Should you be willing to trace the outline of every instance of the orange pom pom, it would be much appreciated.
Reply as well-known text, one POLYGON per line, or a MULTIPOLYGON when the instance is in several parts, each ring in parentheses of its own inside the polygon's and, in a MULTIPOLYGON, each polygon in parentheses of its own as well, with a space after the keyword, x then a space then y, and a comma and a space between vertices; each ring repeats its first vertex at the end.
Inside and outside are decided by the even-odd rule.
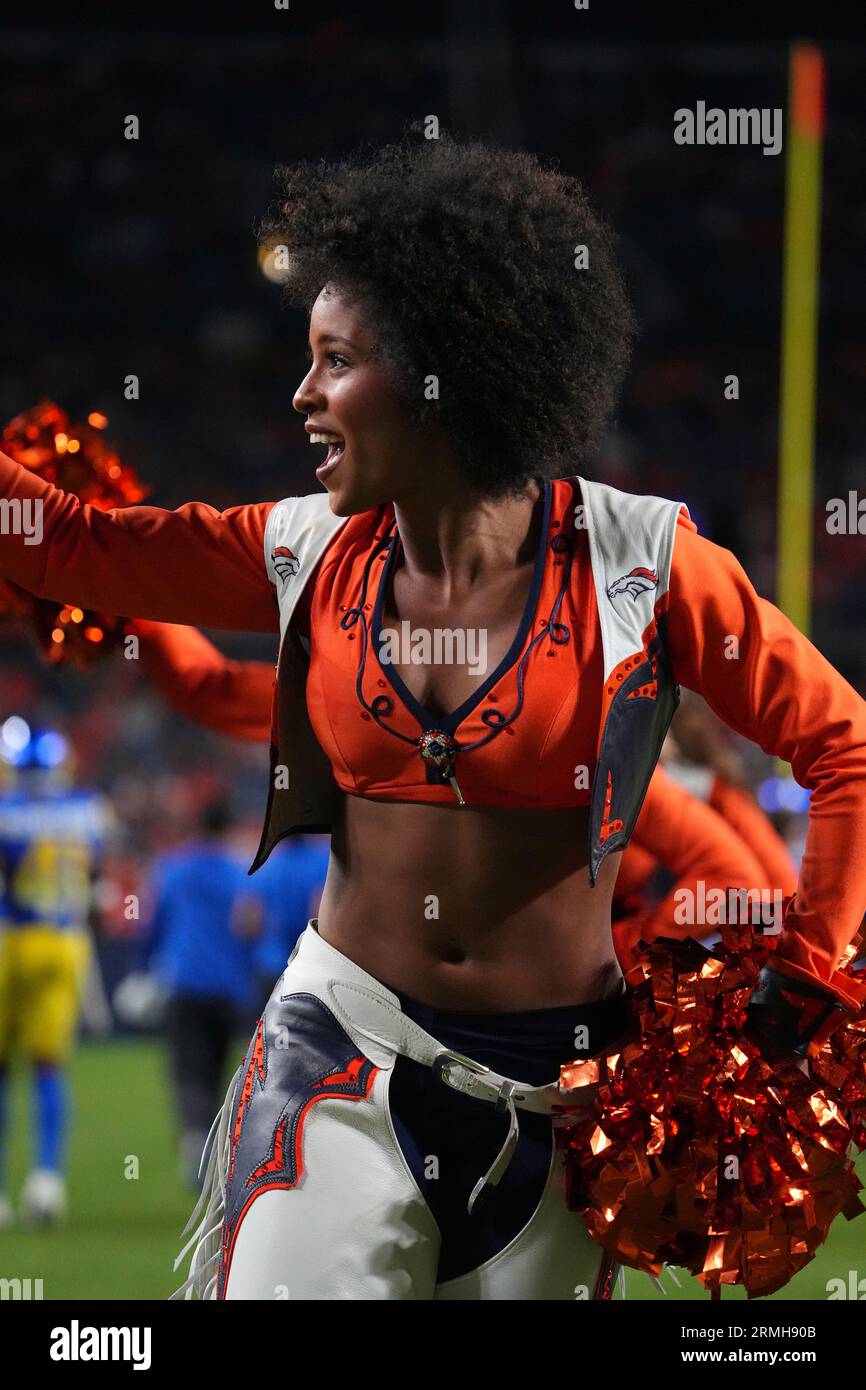
MULTIPOLYGON (((92 411, 85 422, 76 424, 56 403, 46 400, 15 417, 3 428, 0 449, 48 482, 102 510, 136 504, 148 492, 135 473, 107 443, 104 432, 109 420, 103 413, 92 411)), ((0 585, 0 619, 7 622, 26 619, 35 632, 44 654, 51 663, 88 667, 119 644, 125 630, 125 621, 118 617, 35 598, 14 586, 0 585)))
MULTIPOLYGON (((742 926, 722 928, 723 942, 711 951, 692 941, 656 940, 629 973, 634 1021, 632 1033, 611 1053, 562 1067, 563 1105, 555 1120, 557 1143, 565 1155, 569 1207, 582 1213, 590 1234, 620 1263, 658 1276, 664 1264, 685 1266, 717 1297, 723 1284, 742 1284, 751 1298, 779 1290, 813 1258, 839 1212, 853 1218, 863 1210, 853 1163, 854 1149, 866 1147, 866 1008, 844 1017, 810 1056, 811 1076, 805 1075, 799 1058, 767 1061, 743 1032, 746 1005, 762 965, 771 956, 775 941, 742 926)), ((851 951, 843 972, 854 976, 851 951)))

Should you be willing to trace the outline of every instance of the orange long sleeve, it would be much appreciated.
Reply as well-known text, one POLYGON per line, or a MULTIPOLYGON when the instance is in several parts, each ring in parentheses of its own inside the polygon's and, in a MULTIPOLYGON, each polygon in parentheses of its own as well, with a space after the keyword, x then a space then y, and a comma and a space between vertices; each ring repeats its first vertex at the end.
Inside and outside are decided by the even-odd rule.
MULTIPOLYGON (((695 905, 700 901, 702 883, 704 896, 716 890, 738 889, 767 890, 767 903, 772 902, 771 891, 778 886, 766 875, 760 861, 740 835, 722 819, 719 813, 687 792, 657 766, 652 778, 636 825, 632 841, 646 868, 647 857, 674 872, 677 882, 660 904, 614 926, 614 943, 621 963, 642 935, 648 942, 657 936, 700 937, 714 931, 713 922, 679 922, 677 909, 685 902, 684 892, 689 892, 695 905)), ((631 850, 631 844, 624 852, 623 865, 631 850)))
POLYGON ((198 630, 187 626, 137 620, 130 625, 130 630, 139 637, 141 664, 149 678, 170 706, 190 720, 227 736, 268 743, 275 674, 273 665, 255 661, 238 661, 227 658, 198 630))
POLYGON ((638 837, 638 826, 635 831, 628 845, 623 852, 618 871, 615 888, 615 898, 620 900, 640 898, 648 881, 659 866, 659 861, 640 844, 638 837))
POLYGON ((675 872, 678 879, 693 887, 698 878, 720 886, 753 887, 767 886, 761 863, 750 848, 716 811, 693 796, 671 779, 661 767, 656 767, 634 830, 638 845, 675 872))
POLYGON ((668 643, 675 679, 701 695, 729 726, 790 763, 798 784, 812 790, 807 841, 795 898, 789 903, 775 958, 776 966, 790 977, 831 989, 853 1006, 860 1002, 848 979, 837 974, 839 958, 859 928, 866 905, 866 703, 780 611, 758 595, 734 555, 695 534, 692 523, 680 520, 674 546, 668 609, 668 643))
POLYGON ((275 632, 279 627, 276 601, 266 573, 263 550, 264 528, 272 503, 235 507, 221 513, 203 503, 191 503, 172 511, 143 505, 104 511, 79 502, 0 453, 0 574, 38 596, 117 614, 229 629, 275 632))
POLYGON ((793 895, 797 888, 797 869, 787 847, 767 816, 748 791, 733 785, 717 775, 714 780, 708 803, 751 847, 762 866, 768 883, 780 888, 785 897, 793 895))

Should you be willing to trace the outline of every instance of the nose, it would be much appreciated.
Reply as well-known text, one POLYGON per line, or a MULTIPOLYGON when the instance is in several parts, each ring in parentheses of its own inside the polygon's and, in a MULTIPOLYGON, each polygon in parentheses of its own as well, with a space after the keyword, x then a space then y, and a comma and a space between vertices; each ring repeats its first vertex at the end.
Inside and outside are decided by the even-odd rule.
POLYGON ((318 408, 323 408, 325 404, 325 396, 317 382, 315 367, 311 366, 308 372, 297 388, 293 397, 293 408, 301 414, 308 415, 318 408))

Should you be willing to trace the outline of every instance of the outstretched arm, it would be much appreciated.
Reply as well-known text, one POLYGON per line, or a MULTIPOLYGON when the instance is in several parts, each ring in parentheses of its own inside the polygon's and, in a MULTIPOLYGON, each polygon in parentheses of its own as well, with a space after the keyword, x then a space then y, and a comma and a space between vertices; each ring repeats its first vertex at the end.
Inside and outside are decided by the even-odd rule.
POLYGON ((859 928, 866 905, 866 704, 836 670, 776 607, 758 595, 734 555, 697 535, 689 522, 680 523, 675 540, 668 609, 669 648, 676 680, 699 693, 731 728, 791 763, 797 782, 812 791, 807 841, 795 896, 789 904, 773 963, 790 980, 830 990, 854 1007, 859 1001, 855 985, 836 971, 839 959, 859 928))
POLYGON ((266 663, 251 661, 240 662, 228 659, 196 628, 134 619, 129 630, 139 638, 141 664, 156 688, 171 707, 194 722, 228 736, 264 742, 268 742, 274 683, 274 667, 266 663))
POLYGON ((235 507, 221 513, 203 503, 189 503, 174 512, 144 505, 101 511, 56 488, 0 452, 0 574, 38 596, 117 614, 230 629, 276 632, 278 626, 277 606, 264 564, 264 528, 272 503, 235 507))

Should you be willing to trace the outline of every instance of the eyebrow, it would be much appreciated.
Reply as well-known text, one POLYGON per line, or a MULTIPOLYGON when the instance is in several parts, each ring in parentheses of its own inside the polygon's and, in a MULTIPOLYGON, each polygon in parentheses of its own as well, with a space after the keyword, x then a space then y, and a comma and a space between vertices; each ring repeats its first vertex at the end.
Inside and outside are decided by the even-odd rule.
POLYGON ((316 341, 320 344, 341 343, 351 348, 355 348, 355 344, 350 340, 339 335, 327 334, 320 334, 316 341))

